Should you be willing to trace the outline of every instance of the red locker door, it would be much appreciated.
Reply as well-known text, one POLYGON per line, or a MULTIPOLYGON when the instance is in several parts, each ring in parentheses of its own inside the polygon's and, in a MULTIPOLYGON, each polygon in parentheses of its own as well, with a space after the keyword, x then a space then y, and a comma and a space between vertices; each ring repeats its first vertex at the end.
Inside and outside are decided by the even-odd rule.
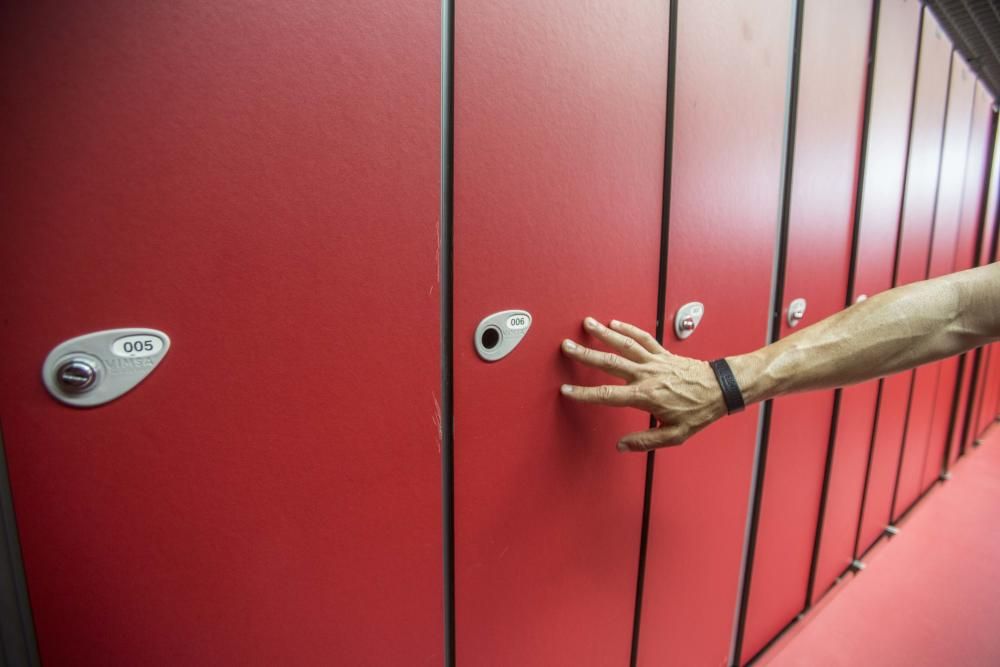
POLYGON ((560 343, 565 338, 588 341, 580 325, 584 316, 624 319, 652 331, 655 327, 661 222, 667 59, 668 3, 664 0, 602 4, 528 1, 459 5, 456 17, 455 180, 455 526, 457 659, 465 665, 625 665, 630 652, 644 489, 645 457, 618 454, 614 445, 623 434, 648 428, 648 414, 575 404, 559 396, 560 383, 603 384, 608 376, 585 370, 561 356, 560 343), (524 309, 534 320, 518 348, 491 364, 478 358, 473 339, 481 318, 505 309, 524 309))
MULTIPOLYGON (((922 23, 919 62, 914 100, 900 234, 897 252, 895 284, 902 285, 925 279, 929 254, 947 89, 951 47, 932 15, 924 9, 922 23)), ((908 371, 883 379, 875 436, 873 457, 862 520, 862 533, 865 537, 858 549, 863 552, 895 516, 891 511, 899 460, 907 423, 907 409, 914 372, 908 371)), ((926 406, 914 406, 916 418, 909 421, 915 433, 926 432, 926 427, 917 426, 918 422, 926 419, 926 406)))
MULTIPOLYGON (((977 261, 976 250, 977 243, 989 243, 988 235, 980 236, 984 212, 983 197, 988 177, 990 145, 990 132, 993 126, 992 98, 981 83, 977 81, 965 169, 958 238, 956 244, 955 270, 964 270, 974 267, 977 261)), ((976 353, 967 353, 960 358, 954 416, 948 439, 948 465, 954 464, 962 450, 962 442, 969 416, 970 394, 974 370, 976 353)))
MULTIPOLYGON (((944 117, 944 134, 942 140, 936 203, 933 214, 930 254, 927 263, 927 278, 950 273, 954 263, 955 245, 974 88, 974 82, 962 62, 952 54, 944 117)), ((931 445, 934 415, 937 410, 948 412, 951 407, 950 395, 945 399, 946 405, 937 406, 939 382, 948 383, 948 371, 954 359, 947 362, 925 365, 915 370, 902 455, 898 476, 893 522, 910 508, 924 490, 925 469, 929 467, 927 460, 932 450, 936 450, 936 479, 943 461, 943 437, 939 448, 931 445)), ((931 164, 929 151, 926 164, 931 164)))
POLYGON ((973 445, 980 445, 981 437, 993 421, 990 411, 986 406, 988 396, 991 392, 990 388, 996 379, 994 358, 996 345, 992 344, 981 348, 981 370, 982 378, 978 386, 977 398, 974 407, 974 428, 970 436, 973 445))
MULTIPOLYGON (((786 245, 782 313, 779 336, 783 337, 841 310, 846 303, 850 265, 856 179, 864 101, 871 0, 854 0, 838 3, 808 0, 803 9, 797 106, 786 245), (806 299, 805 318, 789 320, 792 302, 806 299)), ((833 413, 834 391, 806 393, 775 400, 771 408, 770 428, 762 447, 758 475, 760 506, 757 511, 755 541, 751 543, 748 558, 749 589, 740 662, 749 660, 805 608, 833 413)))
MULTIPOLYGON (((674 352, 706 360, 749 351, 766 343, 780 193, 792 3, 786 0, 752 3, 730 0, 720 3, 682 2, 678 3, 673 158, 664 321, 670 333, 676 312, 685 302, 702 301, 706 313, 696 332, 681 343, 668 332, 665 345, 674 352)), ((717 423, 681 447, 657 451, 651 505, 638 658, 642 665, 717 665, 728 661, 737 596, 759 409, 755 407, 717 423)))
MULTIPOLYGON (((882 0, 878 5, 878 30, 870 88, 867 141, 859 195, 852 302, 891 288, 904 177, 914 70, 919 33, 920 5, 912 0, 882 0)), ((842 389, 829 472, 826 507, 823 518, 813 586, 813 602, 826 591, 853 561, 873 434, 880 382, 872 381, 842 389)))
POLYGON ((0 340, 8 351, 0 394, 0 415, 42 661, 47 665, 316 664, 440 664, 442 659, 441 468, 433 406, 439 380, 437 255, 440 28, 439 2, 353 4, 206 2, 139 3, 106 1, 98 3, 22 3, 5 7, 2 30, 5 236, 0 252, 3 311, 0 340), (55 402, 39 382, 42 361, 56 344, 86 332, 136 325, 162 329, 173 345, 158 369, 133 391, 106 405, 81 411, 55 402), (383 352, 397 347, 405 329, 405 360, 383 352))
MULTIPOLYGON (((993 157, 989 173, 985 214, 982 224, 983 241, 980 245, 978 260, 979 265, 987 264, 998 259, 993 255, 998 231, 998 213, 1000 213, 1000 124, 995 122, 993 141, 993 157)), ((983 406, 987 386, 996 380, 992 365, 992 358, 995 345, 983 346, 977 353, 979 360, 975 382, 972 393, 970 426, 966 444, 966 450, 975 443, 993 418, 983 406)))
MULTIPOLYGON (((948 102, 928 277, 933 278, 953 272, 959 231, 965 170, 968 154, 968 144, 975 93, 975 79, 960 56, 953 52, 948 102)), ((936 376, 936 383, 922 388, 927 395, 917 396, 919 385, 914 386, 913 405, 926 404, 931 418, 926 422, 926 437, 915 442, 925 442, 924 452, 907 448, 904 463, 911 463, 912 481, 916 483, 914 499, 938 479, 943 469, 947 433, 952 415, 958 368, 958 357, 953 357, 917 370, 917 377, 925 370, 936 376)))

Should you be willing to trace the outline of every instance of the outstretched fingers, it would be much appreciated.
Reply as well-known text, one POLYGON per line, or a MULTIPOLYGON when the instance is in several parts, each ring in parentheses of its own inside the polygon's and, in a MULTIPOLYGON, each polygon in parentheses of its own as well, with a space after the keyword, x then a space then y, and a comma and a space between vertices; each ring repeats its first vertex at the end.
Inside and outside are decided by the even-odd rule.
POLYGON ((639 391, 637 385, 606 385, 590 387, 564 384, 561 388, 561 394, 578 401, 617 407, 633 407, 647 410, 649 406, 645 398, 639 391))
POLYGON ((587 365, 594 367, 621 378, 630 381, 636 378, 639 372, 639 366, 634 362, 611 352, 605 352, 588 348, 566 338, 563 342, 562 349, 570 357, 587 365))
POLYGON ((584 326, 590 333, 625 357, 635 362, 641 363, 650 359, 650 353, 642 343, 635 338, 607 327, 591 316, 584 319, 584 326))
POLYGON ((611 328, 638 342, 646 351, 652 354, 663 354, 667 352, 657 341, 653 335, 640 328, 628 323, 612 320, 610 324, 611 328))
POLYGON ((687 433, 681 426, 670 425, 630 434, 625 436, 618 442, 617 449, 621 452, 646 452, 660 447, 681 445, 687 438, 687 433))

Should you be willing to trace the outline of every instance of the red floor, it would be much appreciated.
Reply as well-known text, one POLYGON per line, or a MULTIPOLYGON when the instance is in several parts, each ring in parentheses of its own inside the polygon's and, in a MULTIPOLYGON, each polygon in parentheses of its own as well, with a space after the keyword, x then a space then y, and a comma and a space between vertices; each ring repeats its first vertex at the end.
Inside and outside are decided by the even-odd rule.
POLYGON ((843 666, 1000 666, 1000 459, 1000 428, 992 427, 981 446, 959 461, 950 481, 937 485, 900 524, 900 534, 888 541, 884 540, 866 557, 866 570, 841 582, 800 625, 770 651, 759 664, 812 667, 843 666))

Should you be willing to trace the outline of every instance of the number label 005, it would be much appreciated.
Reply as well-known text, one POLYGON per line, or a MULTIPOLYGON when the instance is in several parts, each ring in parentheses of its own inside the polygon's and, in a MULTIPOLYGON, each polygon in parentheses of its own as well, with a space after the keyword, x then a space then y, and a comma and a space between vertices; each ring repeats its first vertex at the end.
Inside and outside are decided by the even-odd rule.
POLYGON ((112 353, 117 356, 130 358, 154 356, 163 349, 163 341, 159 338, 155 336, 145 335, 134 335, 116 339, 112 345, 112 353))

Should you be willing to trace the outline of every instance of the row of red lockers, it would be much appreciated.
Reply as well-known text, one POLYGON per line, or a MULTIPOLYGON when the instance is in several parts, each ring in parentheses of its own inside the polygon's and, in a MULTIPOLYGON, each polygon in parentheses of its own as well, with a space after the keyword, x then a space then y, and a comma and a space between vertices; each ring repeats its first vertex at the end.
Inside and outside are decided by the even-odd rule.
POLYGON ((440 160, 442 11, 439 3, 104 2, 27 4, 2 10, 4 231, 0 339, 9 351, 0 385, 0 421, 38 650, 46 664, 437 664, 453 656, 462 665, 622 665, 716 665, 749 660, 832 585, 939 476, 997 414, 1000 352, 987 350, 858 386, 779 399, 764 422, 758 405, 650 458, 615 453, 617 437, 646 426, 645 414, 565 404, 557 393, 560 382, 598 383, 603 379, 560 358, 559 340, 580 336, 583 315, 629 320, 651 331, 685 302, 703 301, 706 316, 692 337, 665 341, 673 352, 707 359, 754 349, 767 341, 776 258, 784 251, 780 307, 807 298, 806 325, 876 291, 988 261, 994 245, 998 173, 993 102, 917 0, 821 0, 458 3, 454 26, 454 138, 451 248, 454 403, 441 406, 440 160), (172 336, 171 354, 141 387, 107 406, 77 411, 50 400, 37 378, 42 358, 61 339, 114 326, 154 326, 172 336), (471 338, 480 318, 508 307, 529 310, 535 324, 515 353, 492 365, 476 357, 471 338), (794 117, 788 117, 796 29, 801 45, 794 117), (775 243, 787 199, 787 239, 775 243), (642 539, 647 480, 648 535, 642 539))

